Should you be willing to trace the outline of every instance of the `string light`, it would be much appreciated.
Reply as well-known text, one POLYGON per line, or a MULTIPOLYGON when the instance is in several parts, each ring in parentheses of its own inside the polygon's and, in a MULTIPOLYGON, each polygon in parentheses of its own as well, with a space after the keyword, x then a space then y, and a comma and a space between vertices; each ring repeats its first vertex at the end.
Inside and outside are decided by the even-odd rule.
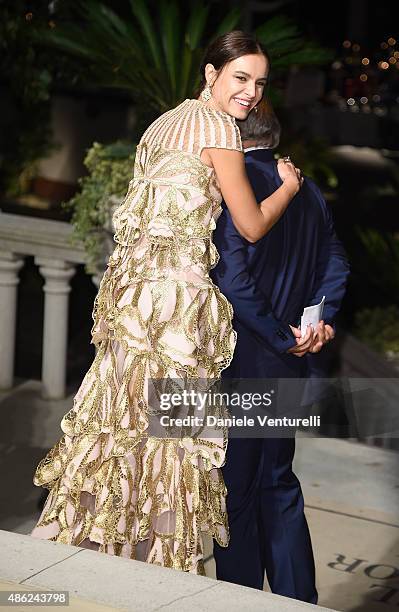
POLYGON ((337 101, 340 110, 365 113, 376 112, 376 109, 381 110, 381 115, 388 112, 385 102, 379 94, 372 94, 372 90, 378 91, 382 88, 389 88, 387 81, 388 73, 375 79, 375 66, 382 71, 387 71, 395 66, 399 71, 399 41, 392 36, 387 37, 373 51, 369 57, 365 56, 365 48, 361 49, 361 44, 345 39, 342 43, 342 49, 340 55, 331 65, 332 70, 341 70, 334 78, 337 82, 336 88, 340 87, 347 90, 346 94, 357 96, 346 98, 345 93, 341 92, 341 97, 337 101), (351 87, 357 82, 358 92, 351 87), (383 52, 379 51, 379 47, 383 52))

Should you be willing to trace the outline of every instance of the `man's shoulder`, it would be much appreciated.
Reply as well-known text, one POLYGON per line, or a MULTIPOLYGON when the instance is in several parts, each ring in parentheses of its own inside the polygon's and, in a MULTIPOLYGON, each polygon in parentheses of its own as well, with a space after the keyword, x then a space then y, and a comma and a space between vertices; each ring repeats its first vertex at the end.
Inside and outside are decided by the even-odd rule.
POLYGON ((249 151, 244 155, 245 162, 245 166, 248 178, 253 190, 258 203, 275 191, 281 183, 274 158, 262 156, 263 150, 255 150, 253 151, 249 151))
POLYGON ((245 164, 248 166, 253 166, 258 168, 261 170, 272 171, 276 169, 277 165, 274 155, 272 151, 268 149, 254 149, 250 148, 246 150, 244 148, 244 154, 245 164))

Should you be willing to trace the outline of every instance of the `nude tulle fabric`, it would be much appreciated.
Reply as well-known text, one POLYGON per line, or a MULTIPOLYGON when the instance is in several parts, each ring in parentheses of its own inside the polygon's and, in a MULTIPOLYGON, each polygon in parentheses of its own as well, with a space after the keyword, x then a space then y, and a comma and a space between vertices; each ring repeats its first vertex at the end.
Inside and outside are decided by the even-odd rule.
POLYGON ((236 339, 232 326, 232 307, 209 278, 209 269, 217 264, 218 254, 212 242, 212 232, 221 210, 221 196, 214 172, 199 159, 204 146, 242 150, 238 127, 229 115, 210 109, 198 100, 186 100, 176 108, 164 114, 147 129, 137 148, 133 178, 124 201, 114 214, 116 246, 100 285, 93 312, 92 342, 97 346, 96 356, 75 397, 72 408, 61 420, 63 436, 39 464, 34 475, 34 484, 50 489, 46 504, 31 536, 70 544, 91 547, 100 551, 195 573, 203 573, 203 548, 201 532, 208 532, 223 546, 228 545, 228 527, 225 503, 226 491, 220 469, 224 462, 227 443, 226 432, 221 430, 218 437, 162 439, 148 436, 148 395, 146 382, 150 378, 218 378, 231 361, 236 339))

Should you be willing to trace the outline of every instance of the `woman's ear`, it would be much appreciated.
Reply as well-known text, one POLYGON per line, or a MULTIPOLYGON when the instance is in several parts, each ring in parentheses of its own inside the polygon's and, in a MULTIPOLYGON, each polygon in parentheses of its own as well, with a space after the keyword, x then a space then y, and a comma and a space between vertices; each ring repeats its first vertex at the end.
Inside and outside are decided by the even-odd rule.
POLYGON ((217 72, 213 64, 208 63, 205 67, 205 75, 206 81, 208 85, 212 86, 217 76, 217 72))

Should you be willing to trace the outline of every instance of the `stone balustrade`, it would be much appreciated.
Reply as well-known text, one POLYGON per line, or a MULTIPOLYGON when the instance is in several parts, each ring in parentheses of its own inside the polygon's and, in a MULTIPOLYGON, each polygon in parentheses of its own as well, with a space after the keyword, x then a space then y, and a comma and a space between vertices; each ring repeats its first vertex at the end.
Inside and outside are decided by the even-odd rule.
MULTIPOLYGON (((59 399, 65 397, 68 309, 70 286, 70 281, 78 264, 86 263, 86 255, 82 246, 71 244, 72 226, 66 222, 42 219, 0 212, 0 389, 7 389, 13 387, 17 294, 18 274, 23 265, 25 257, 32 256, 45 282, 43 288, 45 296, 44 311, 42 373, 42 396, 49 399, 59 399)), ((98 284, 98 277, 93 277, 93 283, 98 284)))

